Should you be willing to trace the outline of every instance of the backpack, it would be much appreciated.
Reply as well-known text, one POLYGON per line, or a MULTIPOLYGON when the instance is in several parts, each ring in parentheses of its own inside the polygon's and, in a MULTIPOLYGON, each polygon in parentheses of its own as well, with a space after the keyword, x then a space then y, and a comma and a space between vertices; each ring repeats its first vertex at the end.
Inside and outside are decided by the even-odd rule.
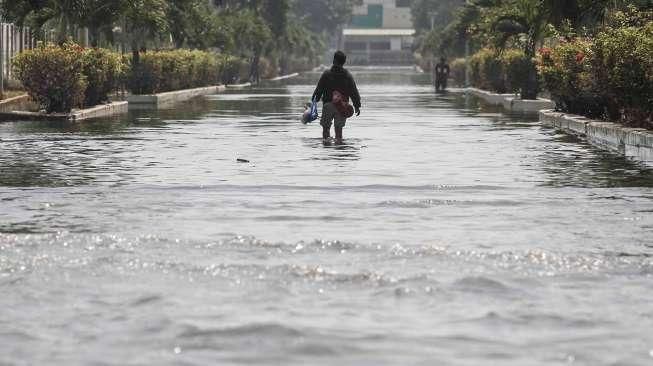
POLYGON ((339 113, 346 118, 351 118, 354 114, 354 110, 353 106, 349 102, 349 97, 343 93, 337 90, 333 91, 332 101, 339 113))

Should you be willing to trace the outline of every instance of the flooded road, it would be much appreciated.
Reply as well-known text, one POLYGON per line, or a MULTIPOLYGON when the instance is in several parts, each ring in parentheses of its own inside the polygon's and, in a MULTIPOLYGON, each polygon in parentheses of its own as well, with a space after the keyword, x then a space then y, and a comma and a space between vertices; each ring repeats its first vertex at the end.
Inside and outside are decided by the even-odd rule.
POLYGON ((509 116, 454 93, 436 97, 426 75, 397 72, 356 72, 363 99, 362 115, 347 122, 344 144, 322 143, 320 125, 302 125, 298 119, 319 75, 310 73, 290 82, 211 96, 160 111, 136 111, 124 116, 82 124, 1 123, 0 131, 0 364, 115 365, 175 364, 265 365, 651 365, 653 354, 653 171, 630 160, 599 150, 576 139, 540 126, 532 116, 509 116))

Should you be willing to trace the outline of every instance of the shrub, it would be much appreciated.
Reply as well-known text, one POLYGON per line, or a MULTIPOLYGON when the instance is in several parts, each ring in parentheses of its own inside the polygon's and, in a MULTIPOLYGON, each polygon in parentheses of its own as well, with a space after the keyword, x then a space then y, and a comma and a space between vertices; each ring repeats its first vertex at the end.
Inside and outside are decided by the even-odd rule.
POLYGON ((483 89, 493 91, 499 93, 505 93, 506 91, 504 66, 496 51, 487 48, 479 51, 471 57, 470 61, 471 75, 471 81, 474 86, 483 89))
POLYGON ((86 79, 87 85, 84 97, 84 106, 93 106, 108 101, 108 97, 109 93, 117 89, 124 67, 121 55, 105 49, 95 48, 90 48, 83 51, 83 73, 86 79))
POLYGON ((621 122, 632 126, 653 128, 653 51, 653 21, 641 26, 608 27, 599 32, 595 39, 576 39, 562 43, 550 49, 540 50, 539 70, 559 110, 594 118, 598 117, 621 122))
POLYGON ((219 69, 221 70, 220 77, 221 81, 225 84, 230 84, 239 82, 244 76, 249 74, 249 64, 245 60, 238 57, 223 54, 219 56, 219 69))
POLYGON ((259 65, 259 72, 261 77, 265 79, 270 79, 278 76, 278 65, 275 63, 276 59, 272 59, 264 57, 261 57, 259 65))
POLYGON ((145 52, 140 55, 140 62, 136 65, 132 63, 127 85, 133 94, 151 94, 190 88, 214 85, 220 81, 221 65, 217 58, 214 54, 202 51, 180 50, 145 52))
POLYGON ((463 58, 457 58, 450 62, 450 74, 454 81, 457 86, 465 86, 466 60, 463 58))
POLYGON ((58 112, 67 114, 73 108, 81 105, 84 99, 84 93, 86 89, 86 81, 83 73, 84 69, 84 49, 70 42, 60 46, 49 43, 42 44, 31 50, 25 51, 16 56, 13 64, 16 75, 32 98, 48 113, 58 112))
POLYGON ((528 77, 529 70, 532 65, 532 60, 525 56, 524 52, 520 50, 512 49, 503 52, 501 60, 505 74, 505 86, 507 91, 511 93, 516 93, 520 92, 528 77))
POLYGON ((593 117, 601 117, 604 113, 604 102, 593 79, 591 41, 579 38, 572 41, 564 42, 551 49, 547 48, 540 49, 539 71, 545 84, 558 108, 563 111, 593 117))
POLYGON ((643 26, 634 27, 609 28, 598 34, 591 47, 592 76, 598 92, 602 94, 606 107, 607 118, 620 121, 633 126, 653 128, 653 21, 643 26))

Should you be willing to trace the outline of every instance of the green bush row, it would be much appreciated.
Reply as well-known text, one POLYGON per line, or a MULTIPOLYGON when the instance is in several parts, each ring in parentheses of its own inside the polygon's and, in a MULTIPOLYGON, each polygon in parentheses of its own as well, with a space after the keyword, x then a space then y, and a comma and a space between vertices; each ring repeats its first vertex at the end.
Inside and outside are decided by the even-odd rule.
POLYGON ((541 49, 538 65, 545 86, 549 91, 559 110, 570 113, 578 114, 593 118, 601 118, 620 122, 637 127, 653 128, 653 21, 641 26, 607 28, 592 39, 575 39, 563 42, 554 47, 541 49))
MULTIPOLYGON (((480 50, 470 58, 470 81, 473 86, 481 89, 488 90, 498 93, 516 93, 520 91, 528 75, 528 68, 532 61, 527 58, 522 51, 513 49, 500 51, 486 48, 480 50)), ((461 73, 464 79, 464 66, 459 64, 458 68, 463 68, 463 71, 453 71, 455 77, 461 77, 456 75, 461 73)))
POLYGON ((60 112, 66 113, 77 107, 97 105, 108 100, 108 94, 116 88, 124 66, 119 55, 103 49, 85 49, 73 43, 67 43, 61 46, 50 44, 40 44, 34 49, 23 52, 15 57, 13 65, 17 77, 29 94, 47 113, 60 112))
POLYGON ((74 108, 94 106, 109 100, 109 94, 125 84, 133 94, 149 94, 228 83, 238 82, 241 75, 248 75, 249 71, 248 63, 243 59, 232 56, 192 50, 154 51, 140 53, 139 62, 135 63, 129 58, 105 49, 95 48, 84 48, 71 42, 60 45, 44 43, 15 57, 13 65, 17 77, 29 94, 47 113, 68 113, 74 108))
POLYGON ((128 78, 128 89, 135 94, 151 94, 191 88, 215 85, 223 81, 222 72, 230 67, 231 59, 227 57, 219 57, 214 54, 205 51, 179 49, 179 50, 141 52, 138 63, 132 62, 128 78))

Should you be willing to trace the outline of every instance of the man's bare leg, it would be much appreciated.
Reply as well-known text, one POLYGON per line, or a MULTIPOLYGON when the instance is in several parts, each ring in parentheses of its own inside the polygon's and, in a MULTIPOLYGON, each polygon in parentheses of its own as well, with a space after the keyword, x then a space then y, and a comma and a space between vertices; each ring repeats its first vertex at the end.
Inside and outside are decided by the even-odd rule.
POLYGON ((323 139, 325 140, 330 138, 330 127, 326 128, 328 127, 323 126, 323 139))

